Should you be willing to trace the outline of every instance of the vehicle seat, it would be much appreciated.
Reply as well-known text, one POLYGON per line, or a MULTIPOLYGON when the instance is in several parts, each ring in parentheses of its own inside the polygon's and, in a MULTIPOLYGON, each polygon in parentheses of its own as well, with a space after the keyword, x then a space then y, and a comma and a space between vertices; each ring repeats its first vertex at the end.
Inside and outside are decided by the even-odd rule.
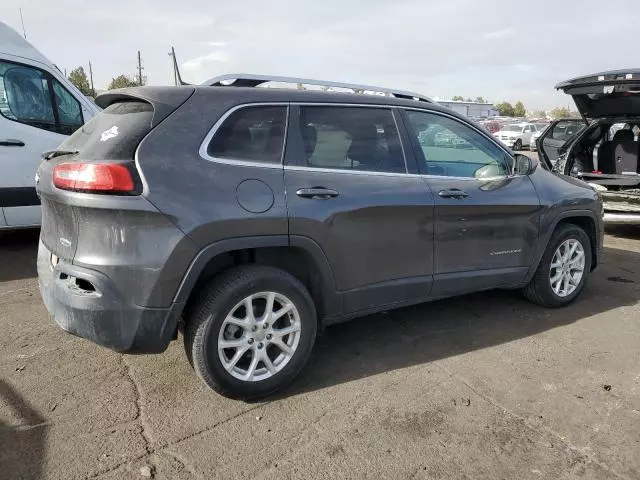
POLYGON ((632 130, 626 129, 617 131, 613 139, 614 147, 615 174, 621 174, 627 172, 638 173, 638 165, 639 143, 634 140, 634 134, 632 130))
POLYGON ((357 162, 357 165, 352 165, 352 168, 359 170, 375 170, 378 164, 378 159, 376 158, 377 132, 375 125, 366 125, 359 128, 354 132, 351 144, 347 153, 348 158, 353 162, 357 162))
POLYGON ((311 157, 315 151, 317 142, 317 130, 314 126, 310 125, 301 125, 301 132, 305 157, 305 162, 308 164, 311 157))

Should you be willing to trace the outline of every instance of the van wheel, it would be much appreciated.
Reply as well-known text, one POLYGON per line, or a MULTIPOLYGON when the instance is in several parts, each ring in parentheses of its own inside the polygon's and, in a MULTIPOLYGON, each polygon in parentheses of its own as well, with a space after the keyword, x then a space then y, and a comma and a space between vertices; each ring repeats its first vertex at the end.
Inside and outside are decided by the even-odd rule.
POLYGON ((317 326, 316 310, 312 299, 305 287, 291 274, 272 267, 255 265, 247 265, 228 270, 215 279, 205 288, 186 323, 185 334, 185 349, 198 376, 210 387, 219 393, 229 397, 250 400, 267 396, 281 389, 291 382, 307 362, 315 341, 317 326))
POLYGON ((522 141, 519 139, 515 141, 514 147, 514 151, 520 151, 522 148, 522 141))
POLYGON ((591 246, 590 241, 584 230, 574 225, 564 224, 555 231, 542 258, 534 276, 530 282, 523 290, 524 296, 533 303, 552 308, 564 306, 575 300, 582 292, 586 284, 591 267, 591 246))

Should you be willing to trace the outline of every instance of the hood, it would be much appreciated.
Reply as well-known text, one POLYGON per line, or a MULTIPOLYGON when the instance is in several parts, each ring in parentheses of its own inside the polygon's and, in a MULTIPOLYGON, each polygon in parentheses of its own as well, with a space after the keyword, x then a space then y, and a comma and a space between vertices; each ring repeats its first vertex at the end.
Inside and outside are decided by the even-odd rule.
POLYGON ((640 69, 626 69, 592 74, 575 78, 559 83, 555 88, 572 96, 579 111, 584 118, 592 119, 614 117, 623 117, 640 116, 640 69))
POLYGON ((497 136, 516 137, 517 137, 521 134, 519 132, 499 130, 492 135, 497 136))

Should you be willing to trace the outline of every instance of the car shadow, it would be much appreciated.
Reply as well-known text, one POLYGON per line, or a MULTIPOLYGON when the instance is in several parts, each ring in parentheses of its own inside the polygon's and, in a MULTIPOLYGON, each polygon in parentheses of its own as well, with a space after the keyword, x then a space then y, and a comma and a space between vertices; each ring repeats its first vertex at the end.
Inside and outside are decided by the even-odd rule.
POLYGON ((29 480, 40 480, 43 476, 45 453, 45 444, 48 427, 43 416, 37 411, 7 382, 0 380, 0 402, 8 406, 15 417, 11 423, 6 423, 0 420, 0 473, 2 478, 29 480))
POLYGON ((547 309, 530 303, 523 299, 517 291, 494 290, 429 303, 365 317, 329 327, 319 338, 308 365, 291 387, 279 396, 284 397, 364 378, 386 372, 422 364, 518 340, 627 305, 634 305, 640 302, 640 253, 610 248, 605 248, 602 265, 592 273, 582 298, 569 306, 559 309, 547 309))
POLYGON ((640 225, 609 225, 605 227, 605 232, 609 235, 617 238, 640 239, 640 225))
POLYGON ((26 229, 7 232, 0 232, 0 282, 24 279, 37 276, 37 256, 39 229, 26 229))

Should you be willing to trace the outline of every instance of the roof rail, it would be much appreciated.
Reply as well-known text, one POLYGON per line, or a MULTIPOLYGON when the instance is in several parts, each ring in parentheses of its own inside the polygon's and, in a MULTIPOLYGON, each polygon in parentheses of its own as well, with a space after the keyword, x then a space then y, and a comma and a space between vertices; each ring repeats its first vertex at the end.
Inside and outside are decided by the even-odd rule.
POLYGON ((430 98, 418 93, 404 91, 374 86, 310 79, 281 76, 260 75, 252 74, 225 74, 209 79, 202 85, 218 86, 255 87, 268 82, 292 83, 297 84, 312 85, 350 89, 355 93, 381 93, 399 98, 434 103, 430 98))

